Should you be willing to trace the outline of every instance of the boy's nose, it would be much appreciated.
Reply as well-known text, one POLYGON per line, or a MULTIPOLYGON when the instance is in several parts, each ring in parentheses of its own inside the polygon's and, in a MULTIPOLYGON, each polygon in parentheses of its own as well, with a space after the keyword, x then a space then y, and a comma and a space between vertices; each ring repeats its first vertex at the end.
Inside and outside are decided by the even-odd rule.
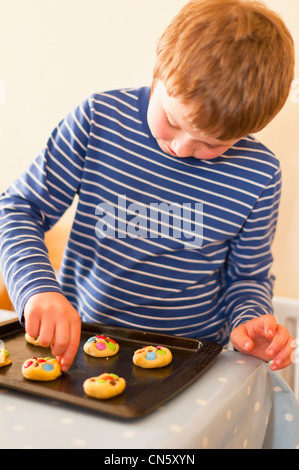
POLYGON ((193 156, 194 152, 194 147, 191 141, 187 140, 177 140, 172 143, 172 148, 178 157, 188 157, 193 156))

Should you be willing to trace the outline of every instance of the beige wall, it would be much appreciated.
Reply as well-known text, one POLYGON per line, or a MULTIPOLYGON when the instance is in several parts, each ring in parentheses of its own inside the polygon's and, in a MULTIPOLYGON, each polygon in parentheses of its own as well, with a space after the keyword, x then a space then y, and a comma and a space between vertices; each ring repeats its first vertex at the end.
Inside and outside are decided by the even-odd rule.
MULTIPOLYGON (((148 2, 141 0, 83 0, 0 0, 0 188, 2 192, 27 166, 43 147, 49 134, 62 117, 92 92, 128 86, 138 86, 150 83, 154 57, 156 39, 180 7, 185 4, 185 0, 152 0, 148 2)), ((281 159, 284 183, 279 223, 274 248, 275 261, 273 269, 277 277, 275 294, 299 298, 299 174, 299 69, 297 64, 293 90, 283 111, 259 136, 281 159)), ((281 14, 291 31, 299 50, 299 0, 266 0, 266 4, 281 14)))

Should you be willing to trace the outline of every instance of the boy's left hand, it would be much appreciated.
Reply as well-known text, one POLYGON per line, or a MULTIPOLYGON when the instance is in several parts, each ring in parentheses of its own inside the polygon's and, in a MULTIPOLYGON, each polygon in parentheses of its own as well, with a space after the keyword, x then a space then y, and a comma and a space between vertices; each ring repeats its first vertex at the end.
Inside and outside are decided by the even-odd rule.
POLYGON ((295 339, 284 326, 277 323, 276 318, 272 315, 263 315, 263 316, 253 319, 233 329, 230 336, 232 344, 239 352, 257 357, 265 361, 273 361, 271 365, 271 370, 283 369, 292 363, 292 354, 295 348, 295 339))

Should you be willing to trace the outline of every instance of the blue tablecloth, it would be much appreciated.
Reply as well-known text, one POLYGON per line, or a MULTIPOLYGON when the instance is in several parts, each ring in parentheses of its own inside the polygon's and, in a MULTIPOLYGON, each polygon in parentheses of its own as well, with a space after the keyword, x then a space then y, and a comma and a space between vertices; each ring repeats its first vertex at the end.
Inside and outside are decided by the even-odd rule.
MULTIPOLYGON (((54 449, 66 448, 103 449, 269 449, 299 449, 299 406, 290 388, 277 372, 272 372, 267 364, 255 358, 225 349, 208 370, 189 387, 156 411, 143 418, 132 421, 122 421, 109 418, 54 401, 35 397, 0 387, 0 448, 5 449, 33 448, 54 449)), ((6 320, 11 314, 0 311, 0 322, 6 320)))

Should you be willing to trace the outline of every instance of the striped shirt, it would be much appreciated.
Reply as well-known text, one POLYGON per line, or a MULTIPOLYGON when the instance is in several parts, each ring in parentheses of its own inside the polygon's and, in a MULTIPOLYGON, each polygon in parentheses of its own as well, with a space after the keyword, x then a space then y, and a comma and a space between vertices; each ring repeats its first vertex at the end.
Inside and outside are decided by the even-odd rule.
POLYGON ((279 163, 276 157, 251 135, 241 139, 221 156, 211 160, 202 160, 191 157, 182 159, 163 153, 150 131, 146 120, 150 87, 118 90, 92 95, 64 119, 52 133, 45 148, 28 169, 1 197, 1 219, 0 240, 1 268, 12 301, 21 321, 24 306, 30 295, 46 291, 63 292, 80 314, 83 320, 184 336, 207 338, 225 344, 232 328, 254 317, 273 312, 271 304, 273 281, 270 271, 272 262, 271 245, 277 220, 281 178, 279 163), (64 256, 58 281, 50 264, 43 240, 44 232, 50 229, 72 203, 76 196, 78 201, 74 222, 64 256))

